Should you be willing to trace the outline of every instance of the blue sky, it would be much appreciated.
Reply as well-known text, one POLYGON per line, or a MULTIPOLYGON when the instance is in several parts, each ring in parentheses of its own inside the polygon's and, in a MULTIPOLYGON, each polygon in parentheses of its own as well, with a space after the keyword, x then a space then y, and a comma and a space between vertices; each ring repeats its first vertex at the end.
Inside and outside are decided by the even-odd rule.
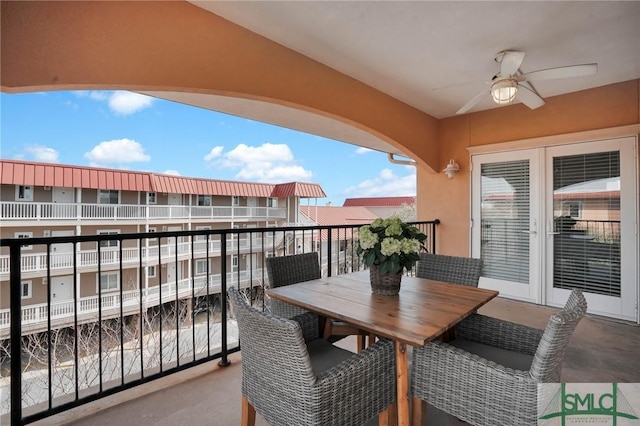
POLYGON ((362 197, 415 195, 415 171, 414 167, 391 164, 385 154, 317 136, 228 115, 123 91, 62 91, 52 92, 0 95, 0 158, 167 173, 191 177, 273 183, 296 181, 319 183, 328 197, 318 200, 318 204, 342 205, 345 198, 362 197))

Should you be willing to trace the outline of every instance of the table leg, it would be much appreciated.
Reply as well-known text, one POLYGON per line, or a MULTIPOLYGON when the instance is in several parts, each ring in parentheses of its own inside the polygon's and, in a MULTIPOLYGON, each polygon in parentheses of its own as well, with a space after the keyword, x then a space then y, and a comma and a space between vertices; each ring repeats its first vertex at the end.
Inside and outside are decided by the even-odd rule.
POLYGON ((398 426, 410 426, 410 421, 409 387, 408 364, 408 357, 406 344, 395 341, 394 344, 396 364, 397 396, 398 426))

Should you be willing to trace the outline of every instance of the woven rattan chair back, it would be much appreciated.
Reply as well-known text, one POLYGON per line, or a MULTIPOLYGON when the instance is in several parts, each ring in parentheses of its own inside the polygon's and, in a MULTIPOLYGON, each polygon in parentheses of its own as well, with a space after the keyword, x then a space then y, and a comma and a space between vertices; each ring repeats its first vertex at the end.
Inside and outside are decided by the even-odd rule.
POLYGON ((275 395, 285 390, 253 389, 254 384, 261 383, 265 386, 288 386, 292 389, 308 387, 312 385, 316 378, 312 368, 300 325, 296 321, 277 317, 260 311, 248 305, 243 296, 235 287, 230 287, 228 292, 234 315, 237 321, 242 354, 243 380, 243 394, 247 395, 251 401, 259 401, 266 395, 271 394, 275 395))
POLYGON ((395 369, 393 343, 383 338, 359 354, 353 354, 318 338, 305 344, 298 316, 295 320, 276 317, 249 306, 244 297, 234 286, 228 290, 229 298, 238 326, 241 349, 242 377, 242 424, 248 426, 254 425, 256 412, 261 414, 268 423, 275 426, 330 426, 363 425, 377 415, 384 412, 380 420, 386 419, 389 413, 387 409, 395 400, 395 369))
POLYGON ((573 289, 563 309, 550 317, 539 344, 532 363, 530 371, 531 376, 538 381, 543 383, 556 382, 560 382, 560 376, 562 363, 567 345, 578 323, 587 311, 587 302, 581 291, 577 289, 573 289))
POLYGON ((482 269, 482 260, 474 258, 461 257, 442 255, 427 253, 420 253, 420 259, 417 264, 416 277, 441 281, 463 285, 477 287, 482 269))
MULTIPOLYGON (((311 280, 321 278, 321 274, 319 264, 317 251, 308 253, 268 258, 266 260, 267 274, 269 281, 269 285, 273 288, 311 280)), ((270 302, 270 311, 274 315, 286 318, 291 318, 306 312, 303 308, 296 307, 281 301, 272 299, 270 302)))

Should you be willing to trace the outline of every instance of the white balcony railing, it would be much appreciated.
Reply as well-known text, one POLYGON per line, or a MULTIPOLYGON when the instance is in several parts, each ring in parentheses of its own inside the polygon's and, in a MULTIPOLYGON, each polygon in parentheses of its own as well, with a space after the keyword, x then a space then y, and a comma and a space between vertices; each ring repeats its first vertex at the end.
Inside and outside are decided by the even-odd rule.
MULTIPOLYGON (((182 260, 192 257, 191 242, 187 241, 182 241, 177 244, 173 243, 163 244, 159 246, 122 248, 122 261, 123 267, 138 266, 141 257, 143 265, 152 265, 157 264, 159 256, 157 250, 161 250, 160 257, 163 263, 174 262, 177 254, 178 260, 182 260)), ((111 266, 118 267, 120 263, 120 250, 116 248, 102 248, 99 254, 97 249, 77 250, 77 267, 79 272, 96 269, 99 263, 103 268, 111 266)), ((257 235, 250 238, 235 238, 227 239, 227 253, 246 253, 257 249, 272 250, 283 237, 275 235, 275 245, 273 235, 265 234, 264 237, 257 235)), ((23 251, 20 258, 22 273, 34 273, 47 270, 47 254, 43 252, 31 253, 23 251)), ((193 241, 193 254, 196 258, 207 255, 214 257, 221 255, 221 240, 212 240, 208 241, 193 241)), ((73 268, 75 256, 71 253, 61 253, 51 252, 49 257, 50 261, 50 269, 53 271, 73 268)), ((1 255, 0 260, 0 277, 6 278, 10 270, 10 255, 1 255)))
POLYGON ((34 221, 57 220, 104 220, 133 221, 190 220, 203 219, 231 221, 235 219, 278 220, 286 218, 286 211, 282 208, 231 206, 199 206, 177 205, 145 205, 69 203, 13 202, 1 201, 0 206, 0 211, 3 221, 34 221))
MULTIPOLYGON (((110 312, 118 313, 120 308, 139 309, 141 300, 143 310, 160 304, 160 292, 162 296, 162 304, 176 300, 176 282, 162 284, 161 290, 159 286, 142 289, 142 297, 139 289, 123 291, 121 300, 119 291, 106 293, 99 297, 98 295, 78 298, 77 303, 73 300, 51 303, 51 321, 74 319, 74 312, 79 317, 83 315, 88 315, 95 320, 100 308, 104 316, 108 316, 110 312)), ((216 294, 221 292, 221 274, 211 274, 208 280, 206 276, 200 276, 178 280, 177 287, 177 298, 181 299, 209 294, 216 294), (210 285, 207 290, 207 281, 210 285)), ((49 316, 49 311, 47 303, 22 306, 22 323, 24 327, 47 323, 49 316)), ((245 288, 251 285, 251 281, 255 281, 257 285, 262 285, 263 269, 255 269, 251 271, 231 272, 227 274, 227 286, 238 286, 245 288)), ((10 323, 10 309, 2 309, 0 313, 0 330, 8 330, 10 323)))

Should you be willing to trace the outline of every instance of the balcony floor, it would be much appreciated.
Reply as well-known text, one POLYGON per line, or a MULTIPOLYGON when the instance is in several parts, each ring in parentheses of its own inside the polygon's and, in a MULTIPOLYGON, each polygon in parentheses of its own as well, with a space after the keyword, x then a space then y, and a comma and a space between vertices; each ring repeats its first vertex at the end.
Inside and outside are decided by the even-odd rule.
MULTIPOLYGON (((240 423, 241 354, 230 355, 231 365, 225 368, 220 367, 214 362, 191 369, 118 394, 36 423, 40 425, 108 426, 121 425, 151 426, 206 425, 234 426, 240 423)), ((588 315, 581 322, 573 335, 565 356, 563 368, 563 381, 579 383, 602 382, 640 383, 640 364, 636 361, 640 350, 640 326, 588 315)), ((497 298, 479 311, 484 314, 526 324, 539 328, 543 328, 554 309, 497 298)), ((459 425, 463 423, 455 419, 445 418, 442 414, 430 408, 427 423, 441 425, 459 425)), ((351 349, 355 348, 355 340, 351 337, 338 342, 341 346, 351 349)), ((258 414, 256 424, 262 426, 267 424, 258 414)), ((374 418, 369 424, 377 424, 374 418)))

